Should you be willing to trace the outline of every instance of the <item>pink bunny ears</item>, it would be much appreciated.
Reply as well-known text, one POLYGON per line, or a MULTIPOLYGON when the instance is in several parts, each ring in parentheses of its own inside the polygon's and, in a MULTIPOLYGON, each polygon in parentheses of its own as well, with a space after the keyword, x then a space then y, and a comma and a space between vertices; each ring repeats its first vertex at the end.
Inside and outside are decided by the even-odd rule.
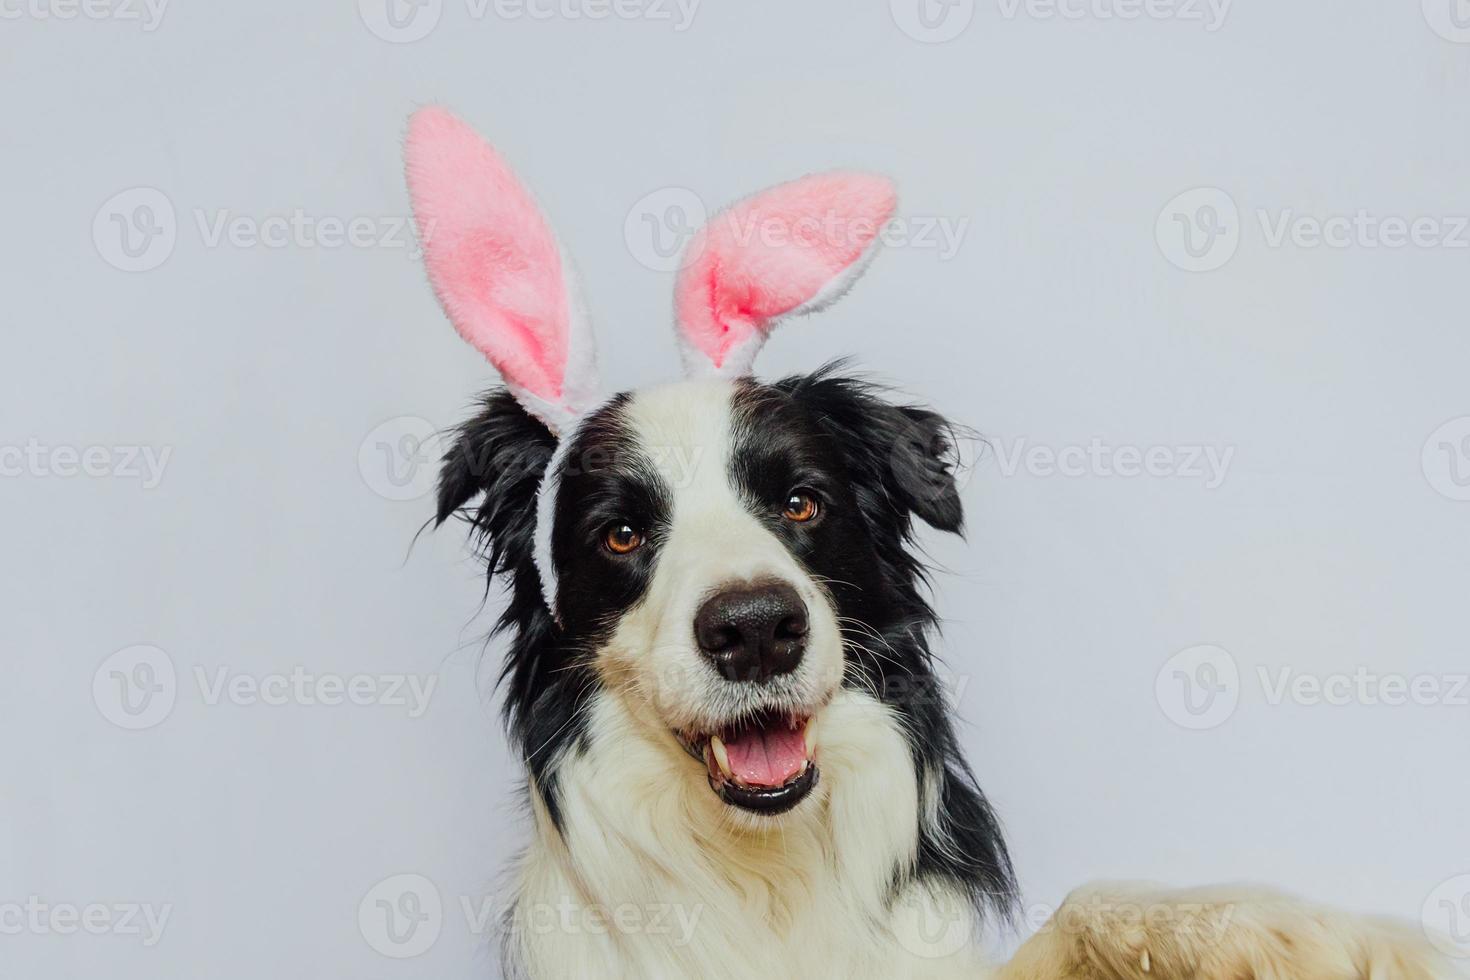
MULTIPOLYGON (((593 336, 565 256, 533 199, 500 156, 467 125, 444 109, 430 106, 412 116, 405 151, 408 184, 431 283, 456 331, 490 360, 521 404, 555 433, 565 434, 577 419, 600 404, 593 336)), ((897 205, 892 182, 875 175, 836 172, 805 177, 761 192, 716 215, 689 243, 675 289, 676 321, 686 374, 737 377, 748 373, 769 332, 785 318, 823 308, 844 293, 863 271, 897 205)))
POLYGON ((557 432, 597 403, 596 355, 591 328, 573 284, 566 258, 531 196, 496 151, 449 111, 431 106, 412 116, 405 149, 407 179, 429 278, 447 316, 461 336, 491 360, 521 405, 557 432))

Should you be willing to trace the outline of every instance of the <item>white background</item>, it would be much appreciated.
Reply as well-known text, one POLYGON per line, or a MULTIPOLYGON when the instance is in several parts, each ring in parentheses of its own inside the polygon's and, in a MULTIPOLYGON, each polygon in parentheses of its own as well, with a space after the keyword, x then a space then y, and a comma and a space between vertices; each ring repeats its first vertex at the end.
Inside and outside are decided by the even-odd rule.
POLYGON ((122 927, 63 935, 51 919, 0 932, 0 975, 15 976, 484 978, 497 966, 460 904, 494 906, 520 831, 517 767, 506 751, 491 690, 499 649, 480 654, 493 609, 458 528, 413 538, 432 510, 429 465, 384 456, 459 418, 493 375, 442 319, 406 237, 399 141, 415 106, 443 101, 495 141, 536 189, 584 272, 611 385, 628 388, 673 376, 669 273, 660 270, 644 213, 676 232, 694 199, 712 207, 762 186, 833 165, 880 169, 899 180, 904 213, 964 231, 953 253, 918 236, 887 251, 839 308, 778 335, 759 365, 769 376, 813 368, 840 353, 984 433, 994 444, 966 484, 969 541, 930 539, 962 734, 983 785, 1003 815, 1028 903, 1044 906, 1099 875, 1186 883, 1249 879, 1412 920, 1460 900, 1470 868, 1470 706, 1449 696, 1467 657, 1470 520, 1469 233, 1454 227, 1470 210, 1470 32, 1454 28, 1452 2, 1235 3, 1220 22, 1205 4, 1135 6, 933 2, 925 30, 915 0, 871 4, 746 2, 596 19, 572 0, 544 15, 433 0, 395 33, 381 1, 230 4, 65 7, 66 0, 3 0, 4 90, 0 438, 5 683, 0 684, 0 928, 8 905, 170 907, 156 945, 122 927), (258 682, 299 669, 315 677, 436 684, 421 717, 407 705, 209 700, 220 671, 258 682), (1123 477, 1090 462, 1072 477, 1011 458, 1014 449, 1084 447, 1230 451, 1222 483, 1184 472, 1123 477), (1442 682, 1441 704, 1319 703, 1270 696, 1283 668, 1318 679, 1357 671, 1442 682), (442 902, 436 941, 408 959, 372 926, 379 881, 421 874, 442 902), (1313 246, 1309 224, 1363 211, 1370 220, 1432 218, 1441 240, 1390 248, 1371 230, 1313 246), (171 709, 131 731, 117 698, 137 647, 174 683, 171 709), (262 245, 248 231, 296 212, 329 228, 262 245), (370 220, 370 243, 330 245, 330 221, 370 220), (158 480, 125 459, 132 447, 168 457, 158 480), (101 447, 87 476, 63 448, 101 447), (1226 690, 1185 692, 1176 670, 1226 690))

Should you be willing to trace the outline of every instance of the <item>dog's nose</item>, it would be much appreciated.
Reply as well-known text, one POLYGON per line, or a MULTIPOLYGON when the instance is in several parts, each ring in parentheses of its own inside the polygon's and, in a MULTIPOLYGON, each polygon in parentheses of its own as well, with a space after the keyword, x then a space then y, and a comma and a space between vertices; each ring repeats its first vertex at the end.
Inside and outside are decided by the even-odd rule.
POLYGON ((726 679, 738 681, 757 681, 794 670, 802 657, 809 627, 806 605, 794 588, 783 583, 765 583, 723 589, 705 601, 696 614, 693 626, 697 643, 726 679))

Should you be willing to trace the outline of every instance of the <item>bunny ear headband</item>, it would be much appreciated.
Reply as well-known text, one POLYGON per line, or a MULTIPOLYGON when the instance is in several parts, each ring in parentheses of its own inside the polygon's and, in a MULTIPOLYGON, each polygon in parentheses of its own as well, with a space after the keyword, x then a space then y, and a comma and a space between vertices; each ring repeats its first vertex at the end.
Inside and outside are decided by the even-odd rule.
MULTIPOLYGON (((408 184, 429 278, 444 311, 459 334, 490 360, 518 402, 561 440, 539 489, 535 554, 548 607, 556 613, 556 575, 550 559, 550 528, 557 487, 555 477, 580 420, 601 405, 593 334, 567 258, 532 197, 499 154, 462 121, 443 108, 429 106, 411 117, 405 151, 408 184)), ((686 376, 746 376, 772 329, 785 318, 819 310, 840 297, 865 269, 896 206, 896 189, 885 177, 855 172, 833 172, 806 177, 756 193, 716 215, 689 241, 675 286, 675 322, 686 376)))

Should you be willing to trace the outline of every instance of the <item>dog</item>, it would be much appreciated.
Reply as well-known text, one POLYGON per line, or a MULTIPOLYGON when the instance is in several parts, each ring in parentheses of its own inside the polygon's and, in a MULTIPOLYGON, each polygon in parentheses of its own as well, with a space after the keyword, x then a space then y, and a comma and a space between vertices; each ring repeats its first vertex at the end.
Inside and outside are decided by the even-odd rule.
POLYGON ((1403 927, 1357 919, 1256 890, 1173 892, 1099 885, 1076 892, 1006 965, 995 966, 980 947, 985 925, 1008 921, 1019 891, 998 818, 962 755, 928 645, 936 624, 913 543, 917 525, 959 534, 964 519, 953 466, 954 426, 934 411, 903 402, 838 365, 778 381, 756 381, 751 365, 776 323, 821 309, 846 292, 871 258, 897 205, 893 185, 881 176, 842 172, 811 176, 758 193, 714 217, 689 243, 674 290, 683 380, 607 397, 599 390, 591 326, 563 251, 530 195, 499 154, 453 114, 432 106, 411 118, 405 151, 408 183, 430 281, 452 325, 496 366, 504 381, 454 433, 439 476, 436 524, 463 515, 507 598, 497 628, 510 642, 503 673, 508 729, 525 764, 532 837, 517 864, 502 946, 507 975, 535 978, 995 977, 1004 980, 1080 978, 1415 978, 1447 975, 1424 938, 1403 927))

